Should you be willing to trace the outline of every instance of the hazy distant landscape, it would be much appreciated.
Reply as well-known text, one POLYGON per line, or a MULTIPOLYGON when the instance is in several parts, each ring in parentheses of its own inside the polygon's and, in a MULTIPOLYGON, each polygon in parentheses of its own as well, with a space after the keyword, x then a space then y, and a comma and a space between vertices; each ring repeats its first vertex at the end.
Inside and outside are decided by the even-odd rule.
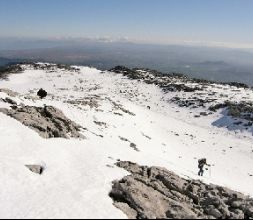
POLYGON ((211 80, 228 82, 235 81, 246 83, 253 86, 253 53, 250 51, 245 51, 237 49, 230 49, 201 47, 168 45, 158 45, 138 44, 127 42, 109 42, 101 40, 25 40, 9 39, 11 40, 2 39, 0 42, 0 66, 10 62, 20 60, 26 60, 69 64, 74 65, 84 65, 93 66, 100 69, 109 69, 117 65, 123 65, 129 67, 136 67, 149 68, 165 72, 179 72, 193 77, 211 80))

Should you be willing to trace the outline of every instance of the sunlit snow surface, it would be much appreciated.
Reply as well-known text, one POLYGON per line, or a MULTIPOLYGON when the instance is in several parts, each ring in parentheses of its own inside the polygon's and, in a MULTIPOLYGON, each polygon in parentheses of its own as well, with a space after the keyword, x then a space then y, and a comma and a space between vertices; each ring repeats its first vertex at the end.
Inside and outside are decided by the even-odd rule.
MULTIPOLYGON (((219 128, 211 125, 223 117, 220 112, 205 117, 195 118, 196 112, 201 112, 201 109, 191 110, 187 108, 180 108, 168 102, 173 93, 164 94, 156 85, 149 85, 137 80, 130 80, 121 75, 81 66, 79 72, 74 72, 56 69, 53 71, 35 70, 27 66, 23 66, 26 70, 21 74, 14 74, 9 77, 9 81, 0 81, 0 88, 8 88, 21 94, 17 97, 11 99, 26 105, 36 106, 51 105, 62 110, 66 116, 86 129, 82 134, 87 138, 83 140, 71 139, 43 139, 37 133, 13 119, 0 112, 0 217, 11 218, 127 218, 122 212, 114 207, 113 203, 108 195, 113 180, 122 178, 128 173, 114 166, 118 159, 136 162, 141 165, 156 166, 161 166, 175 172, 182 177, 198 179, 197 159, 205 157, 212 166, 211 170, 206 172, 202 180, 208 183, 215 183, 253 196, 253 140, 252 133, 247 131, 230 131, 225 128, 219 128), (41 164, 47 168, 42 176, 35 175, 25 168, 24 164, 41 164), (48 90, 49 96, 43 100, 37 99, 36 92, 41 88, 48 90), (124 137, 136 145, 139 151, 135 151, 128 142, 123 141, 118 137, 124 137), (97 103, 96 107, 87 105, 88 101, 97 103), (134 114, 125 113, 122 109, 125 109, 134 114), (115 103, 120 104, 122 108, 115 107, 115 103), (103 122, 102 126, 94 122, 103 122), (151 107, 150 111, 147 106, 151 107)), ((233 93, 235 88, 217 85, 206 89, 228 94, 234 100, 242 99, 253 100, 253 91, 244 89, 233 93)), ((0 101, 0 108, 9 108, 9 105, 0 101)), ((0 93, 0 99, 6 97, 6 93, 0 93)))

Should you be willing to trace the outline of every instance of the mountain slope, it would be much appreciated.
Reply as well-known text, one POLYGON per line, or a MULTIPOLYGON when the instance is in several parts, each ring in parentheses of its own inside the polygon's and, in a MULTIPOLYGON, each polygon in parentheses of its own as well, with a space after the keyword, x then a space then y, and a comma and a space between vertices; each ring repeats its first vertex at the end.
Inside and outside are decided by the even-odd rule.
POLYGON ((234 101, 243 100, 248 103, 253 97, 252 89, 227 85, 197 82, 180 76, 156 76, 149 70, 136 70, 132 72, 127 69, 113 72, 99 70, 86 67, 71 67, 42 64, 32 65, 22 65, 23 72, 10 75, 8 81, 0 81, 0 88, 6 88, 18 92, 13 94, 5 90, 0 90, 0 109, 10 109, 16 101, 18 108, 32 106, 37 107, 52 106, 62 111, 65 117, 82 127, 81 132, 85 139, 64 139, 56 138, 44 139, 37 133, 16 120, 0 112, 0 133, 1 143, 0 148, 1 168, 0 216, 11 218, 31 218, 35 217, 46 218, 126 218, 124 214, 113 206, 113 202, 108 195, 113 181, 124 177, 128 173, 114 165, 118 160, 134 162, 143 165, 164 167, 185 178, 199 179, 197 164, 199 158, 205 157, 212 166, 201 180, 207 183, 214 183, 253 196, 253 177, 252 126, 244 126, 247 120, 230 116, 222 109, 215 112, 210 112, 209 107, 229 100, 234 101), (39 164, 45 168, 44 174, 40 176, 32 173, 24 167, 28 164, 39 164), (44 99, 37 98, 36 93, 41 87, 48 92, 48 96, 44 99), (206 100, 209 96, 214 100, 205 105, 200 105, 196 96, 206 100), (193 99, 193 105, 184 105, 178 101, 193 99), (234 124, 234 120, 243 121, 242 124, 234 124), (131 77, 131 73, 135 76, 138 71, 141 77, 131 77), (197 87, 202 90, 193 89, 197 87))

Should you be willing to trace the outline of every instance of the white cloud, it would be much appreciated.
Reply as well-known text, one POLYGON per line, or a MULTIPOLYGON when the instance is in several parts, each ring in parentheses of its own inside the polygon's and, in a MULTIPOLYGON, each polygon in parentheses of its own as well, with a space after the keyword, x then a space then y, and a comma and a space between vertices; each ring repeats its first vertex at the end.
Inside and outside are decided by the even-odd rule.
POLYGON ((194 46, 213 47, 241 49, 253 49, 253 41, 252 43, 246 42, 234 42, 226 41, 228 42, 222 41, 203 40, 199 40, 191 39, 192 40, 187 39, 172 37, 165 37, 154 40, 156 38, 152 37, 145 37, 147 38, 131 39, 127 39, 130 41, 138 43, 147 43, 164 44, 179 45, 194 46))

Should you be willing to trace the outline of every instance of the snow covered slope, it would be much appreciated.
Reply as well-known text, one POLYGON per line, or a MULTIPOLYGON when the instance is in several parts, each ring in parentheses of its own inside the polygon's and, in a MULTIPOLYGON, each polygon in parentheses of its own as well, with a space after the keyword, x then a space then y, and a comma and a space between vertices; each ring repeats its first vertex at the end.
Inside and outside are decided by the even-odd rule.
MULTIPOLYGON (((232 86, 211 84, 200 91, 187 92, 183 91, 166 92, 156 84, 146 82, 139 79, 130 79, 125 75, 84 67, 67 68, 54 65, 38 64, 36 65, 23 65, 24 72, 17 74, 10 75, 8 80, 0 81, 0 88, 6 88, 18 93, 14 97, 5 90, 0 90, 0 108, 10 108, 12 104, 5 99, 9 98, 21 106, 53 106, 59 109, 71 120, 83 127, 82 133, 86 139, 44 139, 34 131, 23 125, 18 121, 0 112, 0 213, 0 217, 15 218, 127 218, 124 214, 113 206, 113 202, 108 195, 113 180, 122 178, 128 173, 114 165, 118 160, 129 161, 148 166, 160 166, 175 172, 182 177, 198 179, 198 173, 197 163, 198 159, 205 157, 212 166, 202 179, 205 183, 214 183, 253 196, 253 147, 252 126, 245 129, 231 124, 234 119, 224 114, 224 110, 220 110, 204 117, 199 116, 208 109, 201 107, 189 108, 169 100, 178 99, 189 99, 195 96, 207 97, 212 91, 215 104, 222 102, 222 97, 232 100, 243 99, 249 101, 253 99, 253 90, 245 88, 236 88, 232 86), (39 164, 47 168, 41 176, 32 173, 24 166, 28 164, 39 164), (43 101, 37 98, 36 93, 41 88, 45 89, 49 94, 43 101)), ((195 82, 186 82, 189 87, 198 86, 195 82)))

